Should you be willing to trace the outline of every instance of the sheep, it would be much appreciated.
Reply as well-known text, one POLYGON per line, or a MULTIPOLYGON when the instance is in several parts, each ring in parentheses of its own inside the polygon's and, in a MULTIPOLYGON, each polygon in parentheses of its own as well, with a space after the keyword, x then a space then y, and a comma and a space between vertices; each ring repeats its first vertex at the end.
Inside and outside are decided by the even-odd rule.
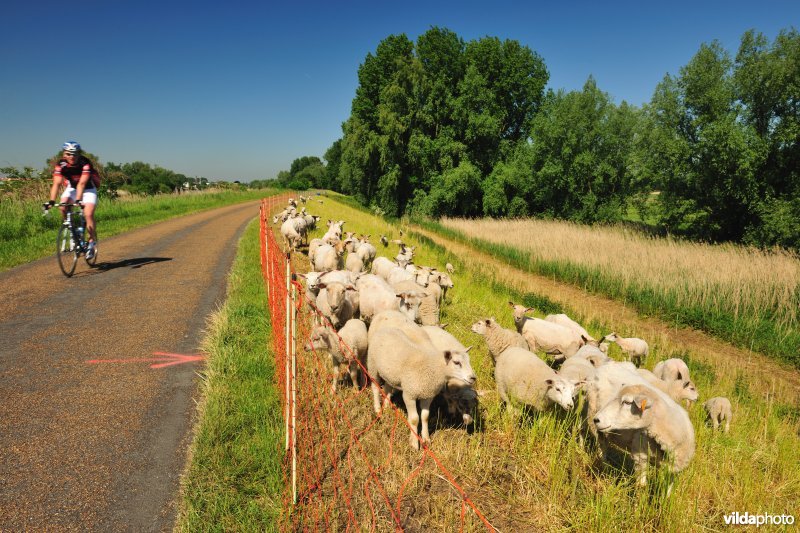
POLYGON ((724 432, 727 433, 732 419, 732 409, 730 401, 724 397, 715 397, 706 401, 703 406, 712 424, 714 430, 716 430, 724 420, 724 432))
MULTIPOLYGON (((466 427, 473 422, 472 413, 477 409, 477 393, 473 387, 457 382, 448 384, 441 394, 446 403, 449 414, 453 416, 460 415, 463 423, 466 427)), ((435 348, 441 351, 448 350, 468 353, 473 346, 466 347, 450 333, 445 330, 441 326, 423 325, 422 330, 427 334, 435 348)))
POLYGON ((595 367, 608 362, 611 360, 604 351, 600 348, 591 344, 586 344, 577 351, 573 357, 581 357, 586 359, 595 367))
POLYGON ((637 367, 641 365, 642 359, 646 357, 649 353, 649 348, 647 342, 642 339, 636 338, 627 338, 619 337, 616 333, 612 332, 604 337, 604 339, 610 342, 616 342, 617 344, 629 360, 633 362, 637 367))
POLYGON ((676 380, 690 380, 689 369, 685 362, 678 358, 671 358, 657 363, 653 370, 653 374, 657 377, 665 381, 676 380))
POLYGON ((647 369, 637 369, 637 372, 646 379, 649 383, 668 395, 673 400, 679 404, 685 400, 689 408, 698 398, 698 393, 694 382, 688 379, 682 380, 675 380, 665 381, 659 378, 647 369))
POLYGON ((439 322, 439 308, 436 296, 428 293, 425 288, 410 279, 390 284, 397 294, 402 293, 419 300, 419 304, 416 309, 414 319, 419 324, 430 326, 436 326, 439 322))
POLYGON ((595 367, 590 361, 583 357, 573 356, 565 361, 558 371, 559 375, 575 384, 574 396, 577 396, 578 392, 583 389, 584 384, 595 377, 595 367))
POLYGON ((441 300, 445 299, 448 290, 454 287, 453 281, 447 273, 437 271, 432 274, 431 281, 435 281, 442 289, 442 293, 441 300))
POLYGON ((311 270, 314 271, 314 266, 315 256, 318 249, 321 246, 326 243, 320 238, 316 238, 311 240, 308 244, 308 250, 307 252, 311 270))
POLYGON ((344 221, 342 220, 335 222, 328 219, 328 229, 322 238, 326 243, 331 244, 336 244, 341 241, 342 233, 343 229, 344 221))
POLYGON ((381 235, 380 237, 380 241, 381 243, 384 247, 388 247, 389 242, 386 236, 385 235, 381 235))
POLYGON ((445 266, 446 270, 449 274, 453 274, 454 272, 454 267, 451 263, 447 262, 445 266))
POLYGON ((373 260, 375 259, 377 251, 375 247, 369 241, 369 235, 367 235, 362 237, 360 244, 356 250, 357 254, 362 260, 365 265, 370 265, 373 260))
POLYGON ((314 351, 325 350, 329 352, 333 371, 332 388, 332 393, 336 392, 338 380, 343 366, 347 365, 352 382, 354 386, 359 387, 359 361, 362 367, 366 368, 366 361, 368 342, 367 328, 363 321, 356 319, 352 319, 347 321, 337 334, 326 326, 319 326, 314 329, 308 342, 305 347, 306 351, 316 350, 314 351))
POLYGON ((280 230, 285 242, 286 246, 285 250, 288 252, 296 249, 297 245, 301 240, 302 238, 296 229, 293 218, 288 218, 281 226, 280 230))
POLYGON ((412 321, 416 319, 421 299, 420 293, 405 291, 398 293, 381 278, 372 274, 360 276, 356 284, 359 294, 360 315, 363 320, 370 322, 374 315, 384 310, 399 310, 408 316, 412 321))
POLYGON ((528 343, 531 351, 540 350, 550 355, 555 355, 557 362, 573 356, 586 341, 581 337, 570 329, 557 324, 536 318, 524 317, 525 312, 532 311, 532 309, 509 302, 514 312, 514 320, 518 330, 528 343))
POLYGON ((430 437, 428 423, 430 405, 434 397, 451 382, 458 380, 472 386, 477 379, 471 366, 468 354, 463 352, 439 351, 412 342, 405 333, 397 328, 388 327, 382 329, 375 334, 369 344, 367 361, 368 371, 373 380, 372 385, 375 413, 381 415, 380 386, 387 395, 392 391, 398 389, 402 391, 402 395, 412 430, 409 437, 409 443, 413 449, 419 449, 419 443, 416 431, 421 418, 422 431, 419 436, 425 444, 430 444, 430 437), (416 400, 420 401, 420 414, 417 413, 416 400))
POLYGON ((318 286, 320 289, 316 302, 317 307, 322 315, 328 319, 333 327, 337 329, 341 327, 358 313, 358 304, 354 293, 357 289, 351 284, 346 284, 336 281, 332 282, 319 282, 318 286), (354 294, 348 298, 348 293, 354 294))
POLYGON ((486 318, 478 321, 472 324, 471 331, 483 336, 487 344, 488 350, 494 361, 496 361, 498 357, 503 351, 512 346, 524 349, 528 349, 528 345, 522 335, 514 331, 504 328, 493 318, 486 318))
POLYGON ((381 256, 375 258, 372 264, 371 273, 385 279, 389 273, 394 268, 398 265, 386 257, 381 256))
MULTIPOLYGON (((687 413, 671 400, 662 396, 650 387, 641 384, 625 385, 611 400, 596 413, 593 420, 595 426, 599 432, 612 438, 615 445, 631 455, 640 486, 646 485, 647 466, 649 461, 660 462, 666 457, 671 461, 670 467, 671 473, 678 473, 687 467, 695 452, 695 436, 693 427, 687 413)), ((671 493, 671 482, 667 494, 671 493)))
POLYGON ((347 256, 345 263, 345 270, 356 273, 362 272, 364 269, 364 263, 361 257, 355 253, 350 252, 347 256))
POLYGON ((567 315, 562 313, 562 314, 547 315, 544 319, 546 321, 558 324, 568 328, 576 332, 579 336, 583 336, 588 342, 596 342, 596 340, 579 324, 572 319, 567 315))
POLYGON ((326 271, 339 270, 343 268, 343 259, 344 247, 342 243, 333 246, 330 244, 323 244, 318 247, 314 255, 314 271, 326 271))
POLYGON ((416 281, 416 276, 412 273, 398 266, 394 266, 386 275, 385 280, 391 285, 404 281, 416 281))
POLYGON ((540 411, 552 404, 557 404, 568 410, 574 407, 573 398, 575 385, 571 382, 558 375, 543 361, 530 351, 517 347, 509 347, 501 353, 496 360, 495 371, 495 379, 500 397, 510 412, 513 408, 511 400, 517 400, 528 406, 540 411))

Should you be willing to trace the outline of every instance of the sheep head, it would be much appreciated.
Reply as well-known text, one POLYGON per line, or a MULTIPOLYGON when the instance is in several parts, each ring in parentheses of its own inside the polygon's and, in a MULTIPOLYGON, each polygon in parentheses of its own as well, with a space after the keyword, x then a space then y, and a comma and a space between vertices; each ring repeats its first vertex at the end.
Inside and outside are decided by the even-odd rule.
POLYGON ((630 385, 622 388, 615 398, 604 407, 598 411, 594 419, 595 425, 599 431, 606 433, 616 430, 623 430, 642 429, 648 427, 653 419, 653 409, 660 401, 652 390, 642 385, 630 385))

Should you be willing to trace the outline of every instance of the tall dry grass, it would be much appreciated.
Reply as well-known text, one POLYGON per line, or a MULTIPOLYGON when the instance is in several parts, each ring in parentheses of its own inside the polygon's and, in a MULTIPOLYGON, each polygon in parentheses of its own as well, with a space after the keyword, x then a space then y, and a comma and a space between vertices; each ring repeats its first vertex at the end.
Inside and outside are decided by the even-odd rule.
MULTIPOLYGON (((671 238, 655 238, 624 227, 589 227, 567 222, 535 220, 493 220, 441 219, 442 225, 467 237, 516 251, 530 263, 531 269, 580 283, 588 288, 617 297, 627 297, 651 312, 660 308, 668 314, 677 310, 685 310, 690 325, 699 326, 705 321, 716 335, 728 330, 743 344, 759 345, 756 336, 764 333, 763 323, 773 324, 775 332, 793 342, 800 329, 800 257, 779 249, 767 251, 733 245, 715 245, 688 242, 671 238)), ((778 354, 797 352, 797 343, 794 350, 789 345, 778 354)))

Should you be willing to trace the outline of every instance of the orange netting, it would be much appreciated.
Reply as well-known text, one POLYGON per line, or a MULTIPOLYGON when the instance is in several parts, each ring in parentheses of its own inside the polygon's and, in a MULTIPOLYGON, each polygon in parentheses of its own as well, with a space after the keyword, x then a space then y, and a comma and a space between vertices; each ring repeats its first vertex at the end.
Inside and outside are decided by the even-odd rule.
MULTIPOLYGON (((285 486, 283 530, 417 530, 433 525, 451 530, 495 530, 439 458, 420 441, 420 451, 412 450, 408 444, 410 426, 404 412, 394 404, 377 418, 374 412, 371 387, 340 387, 336 394, 331 391, 331 366, 328 356, 304 347, 310 338, 314 321, 324 320, 313 305, 305 300, 305 289, 294 278, 291 260, 277 241, 270 225, 272 215, 286 206, 288 194, 263 199, 261 209, 261 263, 270 305, 276 373, 276 385, 281 393, 286 432, 284 467, 285 486), (445 496, 443 508, 431 508, 427 501, 434 490, 440 503, 445 496)), ((342 342, 343 352, 357 361, 342 342)), ((359 364, 362 374, 369 379, 366 369, 359 364)))

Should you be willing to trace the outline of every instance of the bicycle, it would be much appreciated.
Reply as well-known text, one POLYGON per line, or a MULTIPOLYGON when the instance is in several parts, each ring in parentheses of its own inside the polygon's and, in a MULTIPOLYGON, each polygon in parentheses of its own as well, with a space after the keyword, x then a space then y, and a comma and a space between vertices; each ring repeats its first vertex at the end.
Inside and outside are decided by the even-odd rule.
MULTIPOLYGON (((73 215, 72 206, 77 204, 65 203, 56 203, 52 207, 65 206, 65 218, 57 233, 56 246, 56 255, 60 269, 66 277, 71 277, 75 270, 79 258, 82 254, 86 262, 90 267, 94 267, 97 261, 98 250, 95 243, 94 255, 90 258, 85 255, 89 248, 89 243, 86 239, 86 224, 82 210, 73 215)), ((46 216, 49 212, 49 208, 45 206, 43 215, 46 216)))

